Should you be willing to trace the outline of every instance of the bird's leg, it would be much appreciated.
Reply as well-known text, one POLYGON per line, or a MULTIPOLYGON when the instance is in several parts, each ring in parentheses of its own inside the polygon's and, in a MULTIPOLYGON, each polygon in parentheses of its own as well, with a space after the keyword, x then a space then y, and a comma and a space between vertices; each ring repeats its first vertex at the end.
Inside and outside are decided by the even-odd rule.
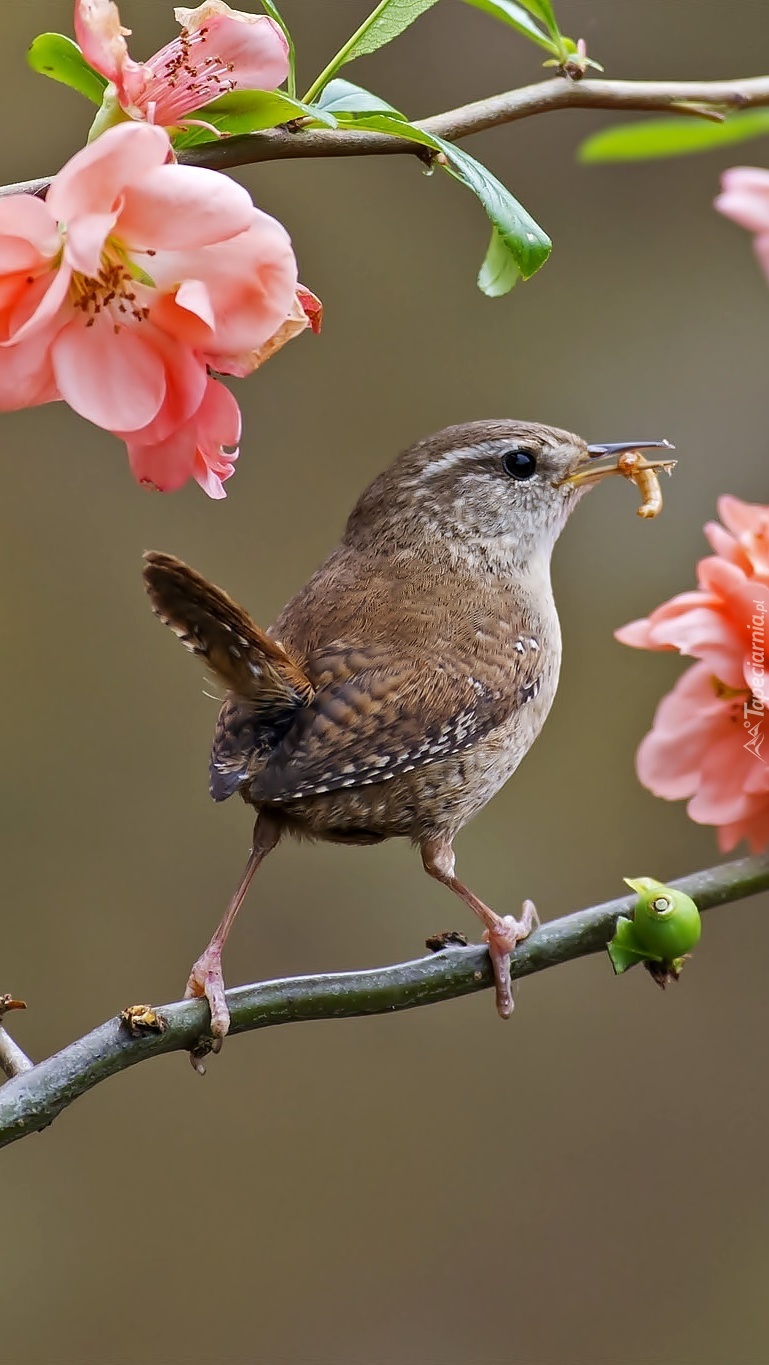
POLYGON ((205 996, 209 1003, 211 1018, 211 1030, 218 1044, 213 1050, 218 1051, 223 1038, 229 1030, 230 1016, 226 1001, 221 959, 223 947, 255 872, 268 853, 276 846, 281 834, 281 825, 272 818, 260 813, 255 824, 252 848, 241 881, 207 947, 192 967, 185 991, 185 999, 205 996))
POLYGON ((511 915, 501 917, 480 900, 455 875, 455 858, 451 842, 442 838, 431 838, 421 845, 423 863, 427 873, 457 894, 481 920, 485 926, 483 938, 488 945, 495 981, 497 1009, 501 1017, 508 1018, 513 1010, 513 1002, 510 966, 510 957, 518 942, 526 938, 538 921, 535 905, 529 899, 523 902, 521 919, 517 920, 511 915))

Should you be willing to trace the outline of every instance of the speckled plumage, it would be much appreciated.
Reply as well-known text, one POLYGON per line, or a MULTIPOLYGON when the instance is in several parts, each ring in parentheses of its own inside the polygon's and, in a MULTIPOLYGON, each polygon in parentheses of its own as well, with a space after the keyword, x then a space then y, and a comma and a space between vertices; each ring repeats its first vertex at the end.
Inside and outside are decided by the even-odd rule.
MULTIPOLYGON (((153 607, 195 653, 202 655, 229 689, 216 726, 211 758, 211 791, 221 801, 236 791, 258 811, 253 862, 274 846, 283 831, 332 841, 366 843, 403 835, 421 847, 426 869, 460 894, 484 921, 492 950, 503 922, 454 877, 451 843, 459 831, 514 772, 541 729, 556 693, 561 655, 560 629, 549 580, 551 548, 582 491, 567 480, 589 457, 582 439, 557 429, 511 421, 489 421, 448 428, 405 452, 365 490, 353 511, 340 544, 264 633, 224 594, 171 556, 149 555, 145 574, 153 607), (510 451, 532 455, 537 470, 524 480, 506 473, 504 459, 510 451)), ((189 982, 193 993, 205 990, 201 958, 189 982)))

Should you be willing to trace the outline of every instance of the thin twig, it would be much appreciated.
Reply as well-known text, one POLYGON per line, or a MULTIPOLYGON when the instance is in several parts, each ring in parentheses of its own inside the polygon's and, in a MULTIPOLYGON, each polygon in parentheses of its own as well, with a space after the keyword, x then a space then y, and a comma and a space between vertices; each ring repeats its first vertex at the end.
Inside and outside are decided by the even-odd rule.
POLYGON ((0 1025, 0 1068, 8 1079, 26 1073, 33 1069, 35 1064, 23 1051, 2 1025, 0 1025))
MULTIPOLYGON (((492 985, 492 975, 486 947, 449 948, 432 956, 379 969, 270 981, 234 989, 227 992, 233 1034, 291 1022, 372 1015, 428 1005, 483 990, 492 985)), ((0 1088, 0 1146, 43 1128, 79 1096, 108 1077, 155 1055, 191 1049, 206 1035, 209 1020, 207 1004, 202 1001, 186 1001, 156 1008, 164 1031, 133 1038, 116 1017, 0 1088)), ((512 964, 513 977, 527 976, 566 961, 599 952, 612 937, 618 914, 629 912, 636 898, 623 897, 542 925, 517 947, 512 964)), ((769 858, 755 856, 712 868, 671 883, 693 897, 702 911, 769 889, 769 858)))
MULTIPOLYGON (((769 76, 710 82, 665 82, 594 79, 578 81, 557 77, 481 100, 422 120, 418 126, 451 142, 491 128, 554 110, 575 108, 677 113, 689 117, 769 106, 769 76)), ((184 163, 221 169, 275 160, 374 155, 420 154, 419 144, 386 134, 352 130, 316 129, 292 131, 277 128, 203 144, 182 154, 184 163)), ((43 194, 51 180, 44 177, 0 187, 0 196, 16 193, 43 194)))
MULTIPOLYGON (((0 1068, 8 1080, 32 1069, 34 1064, 0 1023, 0 1068)), ((26 1009, 25 1002, 15 998, 10 994, 1 994, 0 999, 0 1022, 7 1012, 26 1009)))

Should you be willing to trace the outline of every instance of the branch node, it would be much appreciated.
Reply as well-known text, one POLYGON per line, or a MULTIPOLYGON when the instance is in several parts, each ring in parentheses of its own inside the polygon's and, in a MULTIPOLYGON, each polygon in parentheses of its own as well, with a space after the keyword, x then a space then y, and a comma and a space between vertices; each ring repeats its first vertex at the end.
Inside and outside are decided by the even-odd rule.
POLYGON ((33 1070, 35 1065, 32 1060, 28 1057, 4 1028, 0 1024, 0 1068, 8 1079, 25 1074, 33 1070))
POLYGON ((163 1033, 167 1027, 167 1021, 165 1016, 154 1010, 150 1005, 142 1004, 128 1006, 122 1010, 119 1017, 120 1027, 124 1029, 133 1037, 146 1036, 153 1033, 163 1033))

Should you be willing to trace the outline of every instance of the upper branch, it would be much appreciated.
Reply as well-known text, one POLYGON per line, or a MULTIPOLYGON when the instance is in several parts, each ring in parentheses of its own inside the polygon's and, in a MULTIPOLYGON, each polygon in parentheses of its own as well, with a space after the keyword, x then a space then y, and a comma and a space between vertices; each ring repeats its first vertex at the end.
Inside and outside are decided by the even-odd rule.
MULTIPOLYGON (((584 108, 676 112, 692 116, 697 105, 721 112, 769 105, 769 77, 713 82, 671 82, 592 80, 575 81, 565 77, 558 77, 481 100, 419 121, 419 127, 448 141, 456 141, 479 132, 537 114, 565 108, 584 108)), ((193 148, 183 156, 186 163, 218 168, 282 159, 393 154, 424 154, 416 143, 385 134, 348 130, 312 130, 292 132, 276 129, 231 138, 193 148)))
MULTIPOLYGON (((481 100, 422 120, 419 127, 452 142, 490 128, 549 111, 574 108, 675 112, 690 116, 706 110, 725 112, 769 105, 769 76, 710 82, 663 82, 596 79, 576 81, 566 77, 557 77, 481 100)), ((186 163, 220 169, 275 160, 349 156, 408 154, 425 155, 418 144, 385 134, 351 130, 310 129, 293 131, 277 128, 223 139, 188 150, 182 157, 186 163)), ((44 192, 51 180, 45 177, 0 187, 0 195, 44 192)))
MULTIPOLYGON (((371 1015, 436 1003, 488 988, 494 982, 486 947, 449 948, 432 956, 379 969, 264 982, 228 991, 232 1034, 290 1022, 371 1015)), ((209 1025, 208 1005, 203 1001, 185 1001, 158 1008, 165 1031, 132 1038, 116 1017, 46 1060, 10 1080, 0 1089, 0 1147, 48 1125, 70 1103, 102 1080, 151 1056, 196 1047, 209 1025)), ((599 952, 613 936, 618 915, 630 912, 636 897, 622 897, 542 925, 514 950, 511 974, 517 979, 569 960, 599 952)), ((753 857, 705 870, 671 884, 692 897, 702 911, 769 889, 769 858, 753 857)))

